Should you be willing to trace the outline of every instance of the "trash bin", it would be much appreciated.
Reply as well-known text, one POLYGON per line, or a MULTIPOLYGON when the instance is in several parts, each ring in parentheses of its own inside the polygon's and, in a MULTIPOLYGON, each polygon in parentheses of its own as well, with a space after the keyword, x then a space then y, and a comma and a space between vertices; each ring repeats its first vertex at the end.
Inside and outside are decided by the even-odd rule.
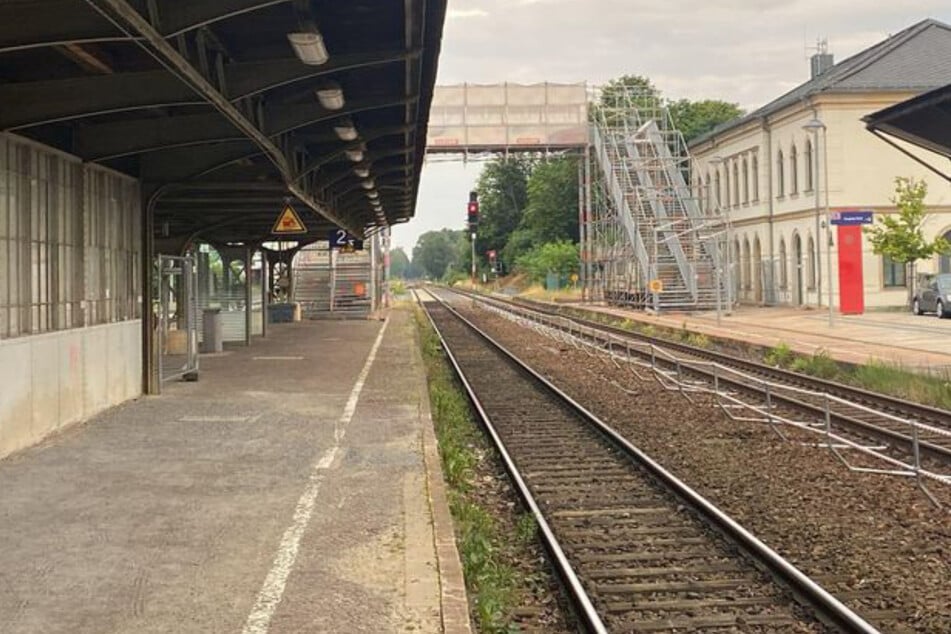
POLYGON ((201 352, 208 353, 223 352, 223 329, 221 312, 220 308, 214 308, 203 310, 203 338, 201 352))

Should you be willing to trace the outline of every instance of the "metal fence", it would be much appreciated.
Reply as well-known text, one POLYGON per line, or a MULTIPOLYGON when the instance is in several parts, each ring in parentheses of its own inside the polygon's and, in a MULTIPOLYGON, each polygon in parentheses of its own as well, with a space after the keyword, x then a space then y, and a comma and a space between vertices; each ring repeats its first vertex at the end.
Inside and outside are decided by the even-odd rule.
MULTIPOLYGON (((715 362, 684 358, 665 348, 646 341, 637 341, 576 323, 568 319, 522 308, 516 313, 506 306, 480 298, 478 305, 506 319, 515 321, 553 339, 609 361, 617 367, 627 367, 638 380, 653 378, 668 391, 677 392, 692 402, 691 394, 712 395, 714 404, 733 420, 765 424, 784 440, 788 439, 784 431, 795 429, 812 438, 811 445, 831 451, 841 463, 851 471, 910 477, 936 506, 941 506, 928 489, 928 483, 951 485, 951 473, 937 471, 922 465, 919 437, 923 434, 951 435, 947 430, 881 411, 832 395, 770 381, 715 362), (874 445, 856 439, 834 421, 833 408, 837 411, 852 410, 870 423, 886 427, 902 426, 911 440, 911 450, 906 458, 893 455, 887 446, 874 445), (817 419, 795 418, 777 408, 776 397, 783 394, 808 396, 824 402, 824 415, 817 419), (759 385, 760 397, 731 388, 732 378, 759 385), (697 380, 688 370, 697 365, 712 371, 713 381, 697 380), (641 374, 638 369, 646 371, 647 375, 641 374)), ((615 384, 618 389, 626 390, 623 385, 615 384)))

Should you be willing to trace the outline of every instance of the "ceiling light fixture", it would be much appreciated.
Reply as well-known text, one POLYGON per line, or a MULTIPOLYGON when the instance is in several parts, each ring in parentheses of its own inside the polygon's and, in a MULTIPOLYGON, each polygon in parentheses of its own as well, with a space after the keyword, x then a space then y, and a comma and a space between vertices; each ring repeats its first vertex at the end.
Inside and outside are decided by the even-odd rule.
POLYGON ((343 91, 339 84, 335 82, 329 82, 315 92, 321 105, 328 110, 339 110, 344 107, 345 101, 343 91))
POLYGON ((353 169, 355 175, 360 178, 368 178, 370 171, 369 167, 365 166, 358 166, 353 169))
POLYGON ((353 162, 359 162, 363 161, 364 156, 364 152, 360 149, 354 149, 348 150, 345 153, 348 159, 353 162))
POLYGON ((324 65, 329 59, 329 55, 324 42, 322 35, 314 29, 313 31, 288 33, 287 37, 295 53, 304 64, 311 65, 324 65))
POLYGON ((358 133, 352 121, 348 119, 344 119, 334 124, 333 129, 340 140, 345 141, 355 141, 358 137, 358 133))

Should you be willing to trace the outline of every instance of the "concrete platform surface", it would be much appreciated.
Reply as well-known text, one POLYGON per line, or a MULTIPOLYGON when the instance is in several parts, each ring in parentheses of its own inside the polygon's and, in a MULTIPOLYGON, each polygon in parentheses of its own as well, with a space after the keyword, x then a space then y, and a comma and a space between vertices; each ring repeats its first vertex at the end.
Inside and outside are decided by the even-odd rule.
POLYGON ((469 631, 465 597, 441 487, 421 364, 410 313, 397 309, 386 321, 318 322, 273 326, 266 341, 255 341, 251 347, 202 358, 201 381, 166 385, 166 393, 113 409, 34 448, 0 461, 0 631, 5 633, 245 633, 469 631))
POLYGON ((718 327, 715 312, 691 313, 666 313, 659 316, 613 307, 592 305, 584 307, 619 316, 679 329, 686 324, 687 329, 712 336, 737 339, 753 344, 772 347, 783 341, 798 352, 811 354, 823 348, 836 359, 851 363, 864 363, 872 359, 884 361, 923 371, 951 372, 951 319, 938 319, 933 315, 914 316, 909 312, 873 312, 860 315, 835 314, 830 328, 826 310, 783 307, 739 307, 730 315, 723 315, 718 327))

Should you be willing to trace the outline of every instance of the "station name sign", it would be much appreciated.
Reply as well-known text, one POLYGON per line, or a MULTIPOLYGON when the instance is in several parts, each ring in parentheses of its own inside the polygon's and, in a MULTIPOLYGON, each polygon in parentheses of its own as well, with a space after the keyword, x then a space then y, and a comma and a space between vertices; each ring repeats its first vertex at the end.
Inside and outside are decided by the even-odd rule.
POLYGON ((873 223, 874 212, 870 210, 841 210, 830 213, 830 224, 843 226, 856 225, 867 225, 873 223))
POLYGON ((334 229, 329 232, 328 240, 330 244, 330 249, 338 249, 344 252, 350 252, 363 250, 364 246, 363 240, 357 238, 350 234, 344 229, 334 229))

